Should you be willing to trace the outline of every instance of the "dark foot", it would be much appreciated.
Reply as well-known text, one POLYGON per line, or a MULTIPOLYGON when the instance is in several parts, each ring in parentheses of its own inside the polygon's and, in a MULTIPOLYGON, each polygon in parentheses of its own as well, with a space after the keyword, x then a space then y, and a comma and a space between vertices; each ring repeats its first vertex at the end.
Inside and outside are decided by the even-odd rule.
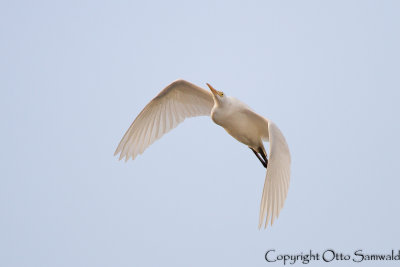
POLYGON ((250 148, 257 157, 264 167, 267 168, 268 160, 267 161, 266 157, 263 152, 261 153, 260 153, 263 157, 262 159, 261 157, 254 149, 250 147, 250 148))
POLYGON ((261 154, 263 158, 265 163, 267 164, 265 165, 268 165, 268 161, 267 157, 264 152, 263 149, 260 148, 260 154, 261 154))

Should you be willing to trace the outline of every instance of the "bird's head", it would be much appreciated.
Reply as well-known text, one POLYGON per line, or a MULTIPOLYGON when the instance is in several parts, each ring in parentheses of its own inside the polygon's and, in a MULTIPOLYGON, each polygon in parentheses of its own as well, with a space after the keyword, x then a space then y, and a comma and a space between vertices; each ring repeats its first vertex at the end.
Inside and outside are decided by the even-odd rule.
POLYGON ((214 100, 214 102, 215 102, 219 104, 223 103, 226 99, 226 97, 224 93, 213 88, 210 84, 206 83, 210 90, 211 90, 214 100))

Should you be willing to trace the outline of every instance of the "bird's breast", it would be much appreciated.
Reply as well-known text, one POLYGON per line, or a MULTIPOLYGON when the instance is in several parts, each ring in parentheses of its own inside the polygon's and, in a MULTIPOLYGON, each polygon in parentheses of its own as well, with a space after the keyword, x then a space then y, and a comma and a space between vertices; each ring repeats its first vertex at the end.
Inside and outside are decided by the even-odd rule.
POLYGON ((227 118, 226 113, 225 115, 217 108, 213 108, 211 112, 211 118, 213 121, 215 123, 223 127, 223 125, 227 118))
POLYGON ((251 120, 248 117, 245 113, 238 111, 230 111, 218 109, 213 109, 211 115, 212 120, 217 124, 224 128, 229 134, 237 140, 249 146, 253 146, 259 143, 261 139, 256 124, 251 120))

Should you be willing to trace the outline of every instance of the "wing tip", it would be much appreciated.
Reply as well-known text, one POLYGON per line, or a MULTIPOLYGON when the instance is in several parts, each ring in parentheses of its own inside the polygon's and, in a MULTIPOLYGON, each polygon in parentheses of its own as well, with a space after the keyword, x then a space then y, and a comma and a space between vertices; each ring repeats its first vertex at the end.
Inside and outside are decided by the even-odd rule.
MULTIPOLYGON (((118 159, 118 161, 124 160, 125 163, 128 162, 128 161, 131 157, 133 161, 135 158, 135 156, 134 155, 130 155, 126 154, 124 155, 121 153, 118 159)), ((121 152, 116 152, 115 151, 114 156, 119 156, 117 155, 121 152)))
MULTIPOLYGON (((270 219, 267 213, 267 218, 263 217, 260 217, 259 223, 258 226, 258 230, 262 230, 261 229, 263 226, 264 224, 264 229, 267 229, 269 224, 270 224, 271 228, 273 226, 274 218, 272 215, 270 219)), ((278 217, 279 216, 274 217, 277 219, 278 217)))

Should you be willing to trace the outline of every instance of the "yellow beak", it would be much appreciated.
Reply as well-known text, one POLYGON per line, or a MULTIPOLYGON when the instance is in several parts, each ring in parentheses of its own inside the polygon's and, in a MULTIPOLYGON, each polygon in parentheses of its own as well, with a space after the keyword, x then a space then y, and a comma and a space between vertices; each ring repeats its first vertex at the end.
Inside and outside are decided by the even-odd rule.
POLYGON ((217 89, 216 91, 210 84, 206 83, 206 84, 214 95, 218 95, 217 89))

